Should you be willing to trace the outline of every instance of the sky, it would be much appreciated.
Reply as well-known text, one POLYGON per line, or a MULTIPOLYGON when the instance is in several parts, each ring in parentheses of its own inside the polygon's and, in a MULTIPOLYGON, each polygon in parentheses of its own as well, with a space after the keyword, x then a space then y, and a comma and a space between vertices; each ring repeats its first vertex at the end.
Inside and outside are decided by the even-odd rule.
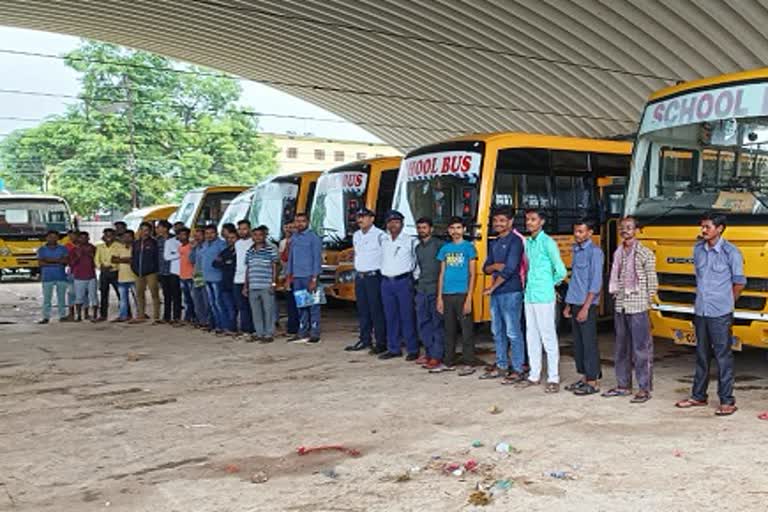
MULTIPOLYGON (((42 92, 75 96, 79 92, 78 74, 66 66, 61 59, 13 55, 2 52, 7 50, 61 55, 78 46, 79 39, 71 36, 0 26, 0 130, 0 139, 17 128, 31 127, 40 122, 35 120, 63 112, 67 103, 77 100, 57 97, 45 97, 1 92, 5 90, 42 92)), ((340 117, 312 104, 264 85, 244 80, 240 83, 243 89, 241 104, 259 111, 277 114, 344 121, 340 117)), ((308 120, 284 119, 265 116, 260 118, 260 129, 266 132, 281 133, 310 134, 315 136, 369 142, 381 142, 378 138, 352 123, 327 122, 308 120)))

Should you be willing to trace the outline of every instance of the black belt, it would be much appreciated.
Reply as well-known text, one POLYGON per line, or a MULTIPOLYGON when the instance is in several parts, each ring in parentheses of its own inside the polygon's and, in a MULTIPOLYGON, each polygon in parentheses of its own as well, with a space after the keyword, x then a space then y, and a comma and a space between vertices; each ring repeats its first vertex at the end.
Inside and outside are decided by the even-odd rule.
POLYGON ((361 272, 357 272, 356 274, 357 276, 362 278, 369 277, 375 277, 380 275, 380 271, 378 270, 373 270, 375 271, 361 272))
POLYGON ((396 276, 383 276, 383 278, 392 281, 400 280, 413 277, 411 272, 407 272, 396 276))

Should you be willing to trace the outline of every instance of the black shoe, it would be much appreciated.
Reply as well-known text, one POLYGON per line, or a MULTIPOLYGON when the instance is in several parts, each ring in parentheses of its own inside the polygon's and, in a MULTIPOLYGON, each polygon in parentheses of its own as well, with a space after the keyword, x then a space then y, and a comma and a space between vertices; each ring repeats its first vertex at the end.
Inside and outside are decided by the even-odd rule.
POLYGON ((378 359, 383 360, 387 360, 401 357, 401 354, 396 354, 388 352, 384 352, 378 356, 378 359))
POLYGON ((274 341, 273 337, 264 337, 259 340, 259 343, 264 344, 272 343, 274 341))
POLYGON ((312 344, 317 344, 321 342, 321 339, 318 337, 310 337, 308 341, 307 339, 307 343, 312 344))
POLYGON ((378 355, 387 352, 386 348, 376 347, 371 347, 369 351, 370 356, 371 355, 378 355))
POLYGON ((42 325, 47 324, 49 323, 49 319, 42 319, 36 323, 42 325))
POLYGON ((415 361, 420 356, 417 354, 408 354, 405 359, 407 361, 415 361))
POLYGON ((253 335, 249 336, 245 339, 245 342, 250 343, 257 342, 261 342, 263 338, 253 335))
POLYGON ((343 350, 348 351, 360 351, 371 348, 371 347, 372 346, 363 344, 363 342, 359 341, 353 345, 349 345, 343 350))

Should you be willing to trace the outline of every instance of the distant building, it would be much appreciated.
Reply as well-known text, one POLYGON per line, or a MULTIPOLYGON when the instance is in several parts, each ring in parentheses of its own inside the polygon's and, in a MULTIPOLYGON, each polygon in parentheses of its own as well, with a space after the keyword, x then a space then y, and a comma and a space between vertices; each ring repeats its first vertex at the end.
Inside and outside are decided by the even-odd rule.
POLYGON ((401 152, 391 146, 385 144, 323 138, 319 137, 268 133, 274 140, 279 151, 276 157, 278 162, 279 174, 286 174, 299 171, 314 170, 326 170, 342 164, 364 159, 383 156, 401 156, 401 152))

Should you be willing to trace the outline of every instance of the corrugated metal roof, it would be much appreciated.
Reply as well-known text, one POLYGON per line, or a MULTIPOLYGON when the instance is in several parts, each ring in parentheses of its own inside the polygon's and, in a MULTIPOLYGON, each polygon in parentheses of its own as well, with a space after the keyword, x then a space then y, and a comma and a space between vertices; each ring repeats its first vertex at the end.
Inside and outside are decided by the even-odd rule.
POLYGON ((707 0, 482 0, 471 1, 354 0, 131 0, 28 0, 3 2, 0 18, 2 24, 77 35, 144 49, 263 82, 339 114, 405 151, 418 145, 470 132, 518 131, 606 137, 634 131, 644 102, 652 91, 684 80, 764 66, 768 58, 768 8, 764 2, 707 0))

